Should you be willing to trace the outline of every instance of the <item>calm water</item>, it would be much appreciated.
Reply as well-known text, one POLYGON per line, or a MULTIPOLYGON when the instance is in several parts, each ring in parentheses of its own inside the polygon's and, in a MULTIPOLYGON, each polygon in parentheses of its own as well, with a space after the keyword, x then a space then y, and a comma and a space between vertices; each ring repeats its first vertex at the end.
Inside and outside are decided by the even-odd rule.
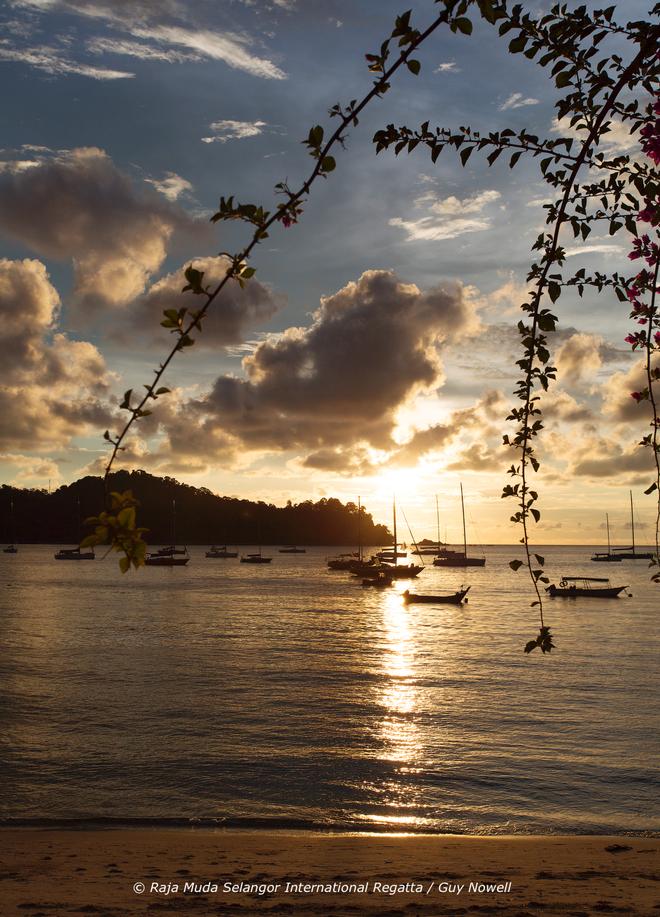
POLYGON ((512 574, 507 565, 514 548, 487 548, 488 566, 471 571, 426 569, 417 580, 418 591, 452 591, 465 581, 473 585, 468 606, 403 606, 398 591, 365 590, 349 574, 326 571, 324 548, 293 557, 274 552, 272 566, 250 567, 231 560, 206 560, 198 547, 187 569, 146 569, 122 578, 113 559, 79 564, 54 562, 53 548, 34 546, 0 558, 0 725, 2 749, 0 815, 10 818, 224 819, 238 825, 392 828, 496 833, 535 832, 655 831, 660 830, 659 589, 649 584, 647 562, 590 565, 588 548, 546 548, 549 574, 603 575, 631 586, 634 597, 616 600, 548 601, 547 619, 556 635, 557 651, 550 657, 522 655, 522 644, 538 630, 522 573, 512 574))

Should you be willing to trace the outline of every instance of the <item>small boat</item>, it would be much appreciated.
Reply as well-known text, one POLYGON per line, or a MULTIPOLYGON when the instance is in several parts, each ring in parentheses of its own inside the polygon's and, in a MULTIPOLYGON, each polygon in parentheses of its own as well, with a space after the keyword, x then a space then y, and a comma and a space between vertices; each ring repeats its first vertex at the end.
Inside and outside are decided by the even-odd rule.
POLYGON ((259 564, 264 564, 271 563, 272 558, 263 556, 260 551, 257 553, 253 553, 241 556, 240 563, 259 564))
POLYGON ((621 562, 623 559, 621 555, 611 553, 610 537, 609 516, 606 512, 607 543, 607 552, 596 552, 591 558, 591 562, 621 562))
POLYGON ((338 556, 327 561, 328 568, 332 570, 339 570, 348 571, 351 569, 351 565, 356 562, 359 558, 357 553, 347 553, 338 555, 338 556))
POLYGON ((436 604, 460 604, 468 601, 466 597, 470 587, 463 587, 455 593, 445 595, 429 595, 415 594, 411 593, 407 590, 403 592, 402 596, 405 604, 419 603, 436 604))
POLYGON ((362 581, 362 587, 368 587, 380 588, 391 587, 393 584, 393 578, 389 571, 380 570, 376 575, 364 578, 362 581))
POLYGON ((186 547, 178 548, 174 545, 170 545, 159 549, 153 553, 157 556, 163 556, 186 555, 188 552, 186 547))
POLYGON ((206 552, 206 558, 222 558, 220 559, 234 558, 238 558, 238 551, 232 551, 228 550, 226 544, 221 547, 214 545, 206 552))
POLYGON ((56 560, 79 561, 95 559, 95 554, 93 550, 89 551, 82 551, 80 547, 70 549, 61 549, 53 556, 56 560))
POLYGON ((179 548, 176 545, 176 504, 173 498, 172 503, 171 532, 172 544, 163 547, 154 552, 147 554, 145 561, 145 566, 172 567, 178 567, 187 565, 190 559, 188 552, 187 547, 179 548))
POLYGON ((407 564, 403 565, 399 564, 397 565, 386 565, 385 572, 389 573, 393 578, 398 579, 413 578, 417 577, 424 568, 421 566, 413 564, 407 564))
POLYGON ((558 587, 554 583, 545 588, 550 597, 566 597, 571 598, 580 597, 603 598, 616 598, 629 587, 625 586, 612 587, 609 578, 577 577, 562 577, 558 587))
POLYGON ((408 555, 406 551, 395 551, 392 549, 382 549, 375 555, 379 560, 387 562, 394 562, 395 559, 404 558, 408 555))
POLYGON ((12 498, 10 498, 10 528, 13 538, 13 542, 3 549, 3 553, 8 554, 18 554, 18 549, 15 543, 16 539, 16 531, 14 517, 14 503, 12 498))
POLYGON ((469 557, 467 551, 467 546, 464 499, 463 489, 461 482, 460 487, 462 514, 464 542, 463 551, 456 551, 444 548, 439 551, 438 556, 433 560, 433 565, 439 567, 452 567, 485 566, 486 561, 485 557, 469 557))
POLYGON ((184 566, 189 562, 190 558, 189 556, 175 556, 167 554, 162 554, 157 553, 153 554, 148 554, 145 559, 145 565, 148 566, 169 567, 180 566, 184 566))
POLYGON ((300 548, 296 546, 287 546, 279 549, 279 553, 290 554, 302 554, 306 553, 306 548, 300 548))

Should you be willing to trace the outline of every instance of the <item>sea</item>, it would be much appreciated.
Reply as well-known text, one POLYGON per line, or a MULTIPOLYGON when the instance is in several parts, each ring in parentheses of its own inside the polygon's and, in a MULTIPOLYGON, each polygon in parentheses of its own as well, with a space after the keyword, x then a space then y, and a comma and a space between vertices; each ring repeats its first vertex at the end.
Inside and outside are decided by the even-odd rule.
POLYGON ((306 554, 288 555, 267 547, 271 565, 254 566, 204 557, 204 547, 193 547, 187 568, 147 568, 121 576, 115 555, 85 563, 55 562, 53 546, 21 545, 17 555, 0 555, 0 819, 7 825, 204 825, 233 828, 409 833, 533 834, 652 833, 660 831, 660 589, 652 584, 647 560, 593 565, 590 546, 541 548, 552 582, 564 575, 606 576, 632 593, 613 600, 548 598, 544 613, 557 647, 550 655, 522 651, 539 630, 528 578, 508 567, 519 548, 486 546, 487 566, 465 570, 426 567, 417 579, 384 590, 364 589, 359 579, 327 568, 326 559, 342 549, 308 548, 306 554), (404 605, 402 590, 444 594, 469 584, 469 603, 462 605, 404 605))

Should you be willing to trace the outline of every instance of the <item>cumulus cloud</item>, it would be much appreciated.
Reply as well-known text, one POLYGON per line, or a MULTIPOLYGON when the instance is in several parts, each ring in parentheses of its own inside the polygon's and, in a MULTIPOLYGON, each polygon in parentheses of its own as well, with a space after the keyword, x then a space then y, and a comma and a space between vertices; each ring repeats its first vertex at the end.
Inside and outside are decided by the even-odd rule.
POLYGON ((166 172, 165 177, 161 180, 148 178, 144 180, 154 187, 170 201, 176 201, 181 194, 192 191, 193 187, 189 181, 172 172, 166 172))
POLYGON ((455 238, 461 234, 485 230, 491 227, 491 219, 483 213, 486 207, 501 197, 500 193, 494 190, 486 190, 461 200, 455 196, 444 198, 438 198, 434 191, 428 191, 415 201, 416 208, 425 208, 427 215, 414 219, 408 220, 398 217, 389 219, 389 225, 406 231, 406 241, 435 241, 455 238))
MULTIPOLYGON (((631 396, 631 392, 639 392, 647 387, 647 380, 645 358, 640 358, 628 370, 615 373, 608 378, 602 387, 603 407, 604 413, 616 421, 640 423, 649 411, 648 403, 644 401, 637 403, 631 396)), ((660 358, 655 358, 652 364, 654 368, 660 368, 660 358)))
POLYGON ((260 135, 267 126, 266 122, 258 120, 252 122, 248 122, 233 120, 220 120, 210 123, 209 128, 214 134, 201 138, 203 142, 208 144, 216 142, 225 143, 231 140, 243 139, 260 135))
POLYGON ((40 255, 61 260, 72 259, 75 275, 74 298, 79 305, 92 309, 100 305, 123 306, 142 292, 150 275, 159 268, 165 257, 167 243, 176 228, 192 229, 192 220, 153 191, 138 187, 114 165, 105 152, 95 148, 80 148, 40 159, 35 167, 16 173, 0 173, 0 232, 27 245, 40 255))
POLYGON ((518 92, 514 92, 499 106, 498 111, 504 111, 539 104, 540 100, 530 97, 525 97, 523 93, 518 92))
MULTIPOLYGON (((201 346, 224 346, 243 342, 247 331, 269 320, 284 303, 283 297, 274 295, 268 287, 253 279, 242 289, 234 280, 228 283, 210 309, 203 323, 203 334, 197 337, 201 346)), ((140 297, 132 305, 129 311, 131 332, 153 333, 157 340, 162 341, 163 330, 160 326, 164 309, 187 307, 193 309, 199 307, 200 303, 192 294, 181 294, 185 281, 182 267, 157 281, 140 297)), ((204 271, 204 286, 215 287, 225 275, 229 262, 224 256, 191 259, 196 269, 204 271)))
POLYGON ((42 445, 62 445, 91 426, 108 425, 114 414, 108 404, 110 377, 101 354, 91 343, 72 340, 55 330, 60 304, 59 296, 50 282, 45 266, 36 260, 11 261, 3 258, 0 262, 0 347, 3 353, 3 371, 0 383, 0 448, 11 450, 37 448, 42 445))
POLYGON ((309 328, 294 327, 263 341, 242 361, 247 379, 221 375, 200 407, 216 418, 217 424, 240 439, 247 449, 299 450, 315 452, 317 464, 325 453, 365 444, 384 450, 397 447, 392 437, 397 409, 419 392, 434 389, 443 379, 438 349, 474 331, 477 323, 473 306, 463 297, 460 286, 453 284, 422 292, 416 285, 402 282, 390 271, 367 271, 355 282, 350 283, 333 295, 323 298, 309 328))
POLYGON ((602 338, 596 335, 581 332, 574 334, 561 345, 556 354, 556 361, 559 377, 570 383, 578 383, 586 377, 594 376, 602 364, 601 350, 603 343, 602 338))
POLYGON ((433 73, 456 73, 460 72, 455 61, 450 61, 448 62, 442 62, 434 69, 433 73))

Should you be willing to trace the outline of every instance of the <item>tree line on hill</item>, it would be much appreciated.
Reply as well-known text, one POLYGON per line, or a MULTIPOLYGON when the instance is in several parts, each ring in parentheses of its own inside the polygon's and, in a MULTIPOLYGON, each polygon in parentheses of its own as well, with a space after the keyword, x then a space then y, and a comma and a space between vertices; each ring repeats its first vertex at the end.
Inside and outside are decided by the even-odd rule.
MULTIPOLYGON (((139 501, 138 524, 149 529, 145 537, 150 544, 166 544, 173 540, 185 544, 287 544, 339 546, 357 544, 359 527, 364 545, 384 545, 391 543, 392 537, 386 526, 374 523, 371 515, 362 507, 359 526, 357 504, 326 498, 278 507, 272 504, 216 495, 206 488, 183 484, 170 477, 158 477, 143 471, 120 471, 110 476, 109 491, 131 490, 139 501)), ((83 524, 87 517, 98 514, 104 508, 104 487, 101 477, 87 476, 69 485, 64 485, 51 493, 42 489, 22 489, 4 485, 0 490, 0 528, 3 542, 32 543, 76 544, 91 530, 83 524)))

